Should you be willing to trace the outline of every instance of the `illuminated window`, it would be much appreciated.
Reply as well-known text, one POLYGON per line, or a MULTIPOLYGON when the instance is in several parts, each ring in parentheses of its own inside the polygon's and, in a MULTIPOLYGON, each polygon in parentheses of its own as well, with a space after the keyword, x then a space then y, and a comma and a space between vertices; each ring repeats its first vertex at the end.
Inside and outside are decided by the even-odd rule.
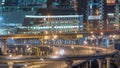
POLYGON ((110 5, 115 4, 115 1, 117 0, 107 0, 107 4, 110 5))

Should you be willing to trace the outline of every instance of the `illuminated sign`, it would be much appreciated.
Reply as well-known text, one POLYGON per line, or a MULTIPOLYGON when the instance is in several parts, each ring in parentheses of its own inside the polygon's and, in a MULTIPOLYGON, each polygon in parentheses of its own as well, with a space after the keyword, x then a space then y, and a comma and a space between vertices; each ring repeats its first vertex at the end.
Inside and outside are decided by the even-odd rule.
POLYGON ((116 1, 117 0, 106 0, 108 6, 109 5, 114 5, 116 1))

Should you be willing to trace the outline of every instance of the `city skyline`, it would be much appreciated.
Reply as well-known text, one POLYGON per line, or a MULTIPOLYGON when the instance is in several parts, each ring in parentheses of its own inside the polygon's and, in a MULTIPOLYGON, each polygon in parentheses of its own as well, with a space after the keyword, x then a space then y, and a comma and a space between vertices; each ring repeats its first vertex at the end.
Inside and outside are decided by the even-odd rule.
POLYGON ((1 61, 0 66, 2 68, 119 68, 120 66, 120 51, 119 53, 120 47, 120 30, 119 9, 120 5, 119 2, 120 0, 1 0, 0 3, 0 63, 1 61))

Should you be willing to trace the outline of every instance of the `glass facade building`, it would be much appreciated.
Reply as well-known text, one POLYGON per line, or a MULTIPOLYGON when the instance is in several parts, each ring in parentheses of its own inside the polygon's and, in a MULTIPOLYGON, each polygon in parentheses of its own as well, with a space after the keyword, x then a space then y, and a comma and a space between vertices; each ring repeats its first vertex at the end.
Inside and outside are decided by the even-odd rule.
POLYGON ((51 32, 58 33, 60 32, 65 33, 72 33, 81 31, 83 28, 83 16, 81 15, 60 15, 54 16, 56 15, 52 16, 48 15, 49 16, 38 16, 30 15, 26 15, 26 17, 22 26, 18 28, 18 34, 35 34, 33 33, 38 34, 47 32, 49 33, 53 33, 51 32))
POLYGON ((46 0, 5 0, 4 2, 5 4, 3 5, 8 6, 28 6, 37 5, 35 6, 39 5, 44 4, 48 1, 46 0))

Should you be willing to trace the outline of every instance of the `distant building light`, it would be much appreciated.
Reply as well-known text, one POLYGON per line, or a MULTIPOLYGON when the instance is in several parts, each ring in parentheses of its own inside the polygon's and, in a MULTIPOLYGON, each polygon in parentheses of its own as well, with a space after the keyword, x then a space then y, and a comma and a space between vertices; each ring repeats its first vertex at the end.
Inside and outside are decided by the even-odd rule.
POLYGON ((106 3, 107 1, 107 5, 114 5, 116 0, 107 0, 106 3))
POLYGON ((108 16, 114 16, 114 13, 108 13, 108 16))
POLYGON ((4 17, 0 16, 0 21, 4 19, 2 18, 4 17))
POLYGON ((62 55, 66 54, 65 53, 64 49, 60 49, 60 50, 59 54, 62 55))
POLYGON ((4 5, 5 1, 6 0, 2 0, 2 3, 0 4, 4 5))
POLYGON ((2 2, 5 2, 5 0, 2 0, 2 2))
POLYGON ((97 15, 99 16, 88 16, 88 20, 92 20, 101 19, 101 15, 97 15))
MULTIPOLYGON (((110 17, 114 17, 115 15, 115 13, 108 13, 107 15, 110 17)), ((120 16, 120 13, 119 14, 120 16)))
POLYGON ((81 29, 83 26, 84 25, 80 25, 81 29))
POLYGON ((24 17, 29 18, 55 18, 59 17, 57 18, 69 17, 82 17, 82 15, 64 15, 52 16, 43 16, 31 15, 27 15, 24 17))

